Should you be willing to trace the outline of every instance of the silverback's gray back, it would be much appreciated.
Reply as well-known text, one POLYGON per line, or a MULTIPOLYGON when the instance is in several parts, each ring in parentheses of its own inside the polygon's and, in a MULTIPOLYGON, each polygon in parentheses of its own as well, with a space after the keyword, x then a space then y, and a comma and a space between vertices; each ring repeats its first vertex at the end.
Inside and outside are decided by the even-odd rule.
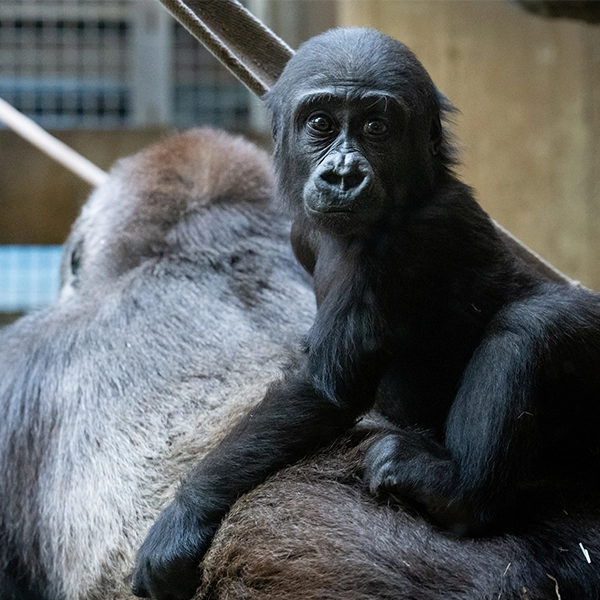
POLYGON ((132 568, 134 552, 161 507, 169 500, 189 466, 215 444, 237 416, 260 398, 311 324, 314 307, 310 281, 297 265, 289 248, 289 222, 270 204, 274 186, 268 155, 246 141, 210 130, 194 130, 168 139, 116 165, 107 182, 91 195, 67 242, 62 268, 61 298, 46 310, 25 317, 0 333, 0 476, 0 538, 0 600, 36 596, 37 598, 130 598, 126 577, 132 568))

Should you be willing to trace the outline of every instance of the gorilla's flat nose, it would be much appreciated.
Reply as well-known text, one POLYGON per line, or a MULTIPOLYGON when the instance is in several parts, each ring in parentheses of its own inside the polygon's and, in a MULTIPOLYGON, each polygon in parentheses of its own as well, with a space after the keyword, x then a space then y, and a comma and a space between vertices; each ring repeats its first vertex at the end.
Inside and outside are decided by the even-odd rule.
POLYGON ((355 153, 345 153, 332 156, 323 167, 318 177, 329 186, 344 192, 349 191, 360 186, 367 176, 367 172, 362 167, 361 162, 355 153))

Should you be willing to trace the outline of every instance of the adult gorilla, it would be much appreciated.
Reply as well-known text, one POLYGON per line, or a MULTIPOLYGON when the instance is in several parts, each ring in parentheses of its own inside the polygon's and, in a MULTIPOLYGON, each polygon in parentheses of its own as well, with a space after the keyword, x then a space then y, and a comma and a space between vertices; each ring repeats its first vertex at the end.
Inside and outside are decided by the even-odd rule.
POLYGON ((118 164, 84 208, 67 243, 62 268, 62 288, 59 300, 47 309, 23 318, 0 332, 0 596, 1 600, 52 600, 131 597, 125 579, 142 536, 191 462, 213 445, 241 409, 262 396, 267 382, 277 376, 280 363, 312 320, 314 299, 310 284, 289 250, 289 222, 270 205, 273 188, 272 167, 267 155, 249 143, 214 131, 200 130, 178 135, 118 164))

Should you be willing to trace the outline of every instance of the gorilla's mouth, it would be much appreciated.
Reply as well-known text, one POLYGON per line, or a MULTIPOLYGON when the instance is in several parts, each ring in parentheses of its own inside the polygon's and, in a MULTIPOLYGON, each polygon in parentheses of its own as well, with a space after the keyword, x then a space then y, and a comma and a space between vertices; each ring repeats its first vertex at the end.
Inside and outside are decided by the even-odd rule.
POLYGON ((304 205, 305 209, 310 216, 317 218, 324 215, 338 216, 356 215, 360 210, 359 206, 364 203, 365 196, 368 196, 368 189, 354 190, 346 192, 336 192, 320 190, 315 186, 309 186, 304 195, 304 205))
POLYGON ((307 207, 307 214, 316 221, 320 223, 347 221, 356 217, 355 211, 349 207, 334 207, 329 206, 325 207, 307 207))

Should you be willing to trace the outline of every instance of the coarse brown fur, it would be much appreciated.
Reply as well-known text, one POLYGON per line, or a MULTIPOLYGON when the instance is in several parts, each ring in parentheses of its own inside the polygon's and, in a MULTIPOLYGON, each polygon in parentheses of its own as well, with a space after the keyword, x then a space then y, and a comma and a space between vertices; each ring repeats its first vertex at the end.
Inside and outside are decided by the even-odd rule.
POLYGON ((538 505, 544 507, 520 531, 490 538, 458 539, 443 532, 421 513, 405 503, 393 505, 379 503, 365 488, 359 466, 366 450, 385 435, 387 424, 364 419, 351 434, 317 457, 282 471, 238 501, 222 525, 202 565, 204 577, 198 598, 209 600, 493 600, 553 600, 598 599, 598 592, 587 592, 583 582, 598 569, 586 560, 579 543, 594 556, 598 555, 600 534, 600 497, 584 497, 567 489, 556 489, 553 497, 538 496, 538 505))

